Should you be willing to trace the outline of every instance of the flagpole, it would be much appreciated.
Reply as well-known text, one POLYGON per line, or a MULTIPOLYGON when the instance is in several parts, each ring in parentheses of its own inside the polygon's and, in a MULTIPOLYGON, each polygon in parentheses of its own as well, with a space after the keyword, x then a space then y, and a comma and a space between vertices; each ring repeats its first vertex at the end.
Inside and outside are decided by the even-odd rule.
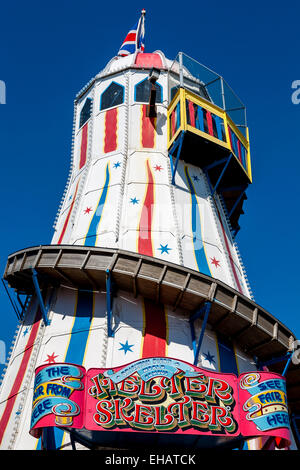
MULTIPOLYGON (((143 8, 141 11, 141 15, 138 26, 137 30, 136 43, 136 50, 137 52, 141 52, 141 50, 140 43, 139 45, 141 35, 145 32, 145 20, 146 10, 143 8)), ((143 35, 144 37, 144 34, 143 35)))

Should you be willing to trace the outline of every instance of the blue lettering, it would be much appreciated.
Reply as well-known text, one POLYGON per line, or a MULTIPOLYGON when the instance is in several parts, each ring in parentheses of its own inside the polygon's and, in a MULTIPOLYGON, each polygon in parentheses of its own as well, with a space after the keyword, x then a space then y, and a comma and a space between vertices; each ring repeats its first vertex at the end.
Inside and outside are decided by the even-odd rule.
POLYGON ((43 413, 43 412, 48 410, 52 408, 51 402, 50 399, 47 399, 38 404, 33 413, 34 420, 35 419, 37 419, 39 415, 43 413))
POLYGON ((46 394, 49 395, 61 396, 69 398, 70 394, 71 394, 71 390, 61 385, 53 383, 49 383, 47 386, 46 394))
POLYGON ((34 402, 36 399, 37 398, 41 395, 43 394, 43 386, 39 386, 36 390, 33 397, 34 402))
POLYGON ((272 428, 278 427, 282 427, 283 425, 288 427, 289 425, 289 418, 287 413, 277 413, 269 416, 267 416, 267 421, 270 427, 274 427, 272 428))
POLYGON ((281 397, 279 392, 277 391, 273 391, 275 392, 268 392, 264 394, 259 395, 258 397, 263 405, 264 403, 277 402, 282 402, 282 397, 281 397))
POLYGON ((59 376, 68 375, 69 371, 69 368, 66 366, 56 366, 58 367, 53 367, 45 369, 45 371, 48 375, 49 378, 51 378, 59 376))
POLYGON ((273 389, 285 390, 285 386, 283 381, 278 379, 274 379, 276 380, 270 380, 257 384, 257 388, 258 387, 260 391, 264 391, 268 390, 273 389))
POLYGON ((272 416, 267 416, 267 420, 268 424, 272 427, 276 427, 277 422, 276 415, 270 415, 272 416))

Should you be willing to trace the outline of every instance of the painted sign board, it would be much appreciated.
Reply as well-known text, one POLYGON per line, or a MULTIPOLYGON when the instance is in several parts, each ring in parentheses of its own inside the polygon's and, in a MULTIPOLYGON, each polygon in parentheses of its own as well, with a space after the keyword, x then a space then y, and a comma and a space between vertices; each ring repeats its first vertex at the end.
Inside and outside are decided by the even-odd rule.
POLYGON ((31 420, 31 435, 38 438, 41 434, 41 429, 45 427, 56 426, 63 426, 77 428, 82 428, 84 423, 84 408, 85 392, 86 372, 84 368, 73 364, 60 363, 45 366, 41 366, 36 369, 33 396, 33 400, 31 420))
POLYGON ((203 435, 242 436, 246 437, 263 436, 273 436, 290 442, 290 432, 285 379, 278 374, 267 372, 251 372, 242 374, 238 377, 233 374, 219 373, 197 367, 183 361, 166 357, 153 357, 139 360, 123 366, 106 369, 95 368, 85 371, 83 367, 71 364, 57 364, 42 366, 37 369, 34 389, 31 434, 38 437, 41 429, 46 426, 59 426, 100 431, 170 433, 203 435))

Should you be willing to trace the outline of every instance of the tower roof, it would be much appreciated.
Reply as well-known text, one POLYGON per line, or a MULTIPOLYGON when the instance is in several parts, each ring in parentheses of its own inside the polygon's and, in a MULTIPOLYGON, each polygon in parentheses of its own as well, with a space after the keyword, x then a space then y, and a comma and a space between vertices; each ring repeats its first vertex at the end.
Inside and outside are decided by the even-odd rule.
POLYGON ((115 73, 128 68, 151 68, 153 67, 161 69, 168 69, 171 67, 172 61, 166 58, 163 52, 159 51, 155 51, 151 53, 142 53, 138 52, 134 54, 131 54, 125 57, 116 56, 111 59, 105 67, 95 78, 99 78, 110 74, 115 73))

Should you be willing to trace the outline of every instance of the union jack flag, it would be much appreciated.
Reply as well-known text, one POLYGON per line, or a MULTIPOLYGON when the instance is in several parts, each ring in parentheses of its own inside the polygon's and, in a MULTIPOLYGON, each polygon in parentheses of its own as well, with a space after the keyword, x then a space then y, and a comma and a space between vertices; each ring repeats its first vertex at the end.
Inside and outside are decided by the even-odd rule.
POLYGON ((144 43, 145 33, 145 10, 142 10, 140 19, 135 25, 128 33, 119 50, 118 55, 123 57, 136 52, 144 52, 145 47, 144 43))

